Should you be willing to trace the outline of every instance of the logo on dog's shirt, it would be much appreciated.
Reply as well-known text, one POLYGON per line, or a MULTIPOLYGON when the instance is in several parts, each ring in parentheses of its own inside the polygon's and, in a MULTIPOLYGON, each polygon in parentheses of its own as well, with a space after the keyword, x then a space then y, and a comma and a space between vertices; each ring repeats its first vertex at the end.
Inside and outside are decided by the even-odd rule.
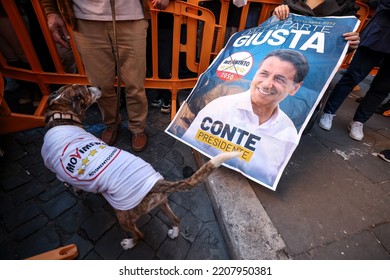
POLYGON ((97 177, 111 164, 121 151, 122 150, 116 148, 112 149, 107 149, 107 145, 103 142, 95 141, 91 141, 91 139, 77 138, 65 146, 60 158, 62 169, 68 176, 76 180, 83 181, 88 181, 93 180, 97 177))

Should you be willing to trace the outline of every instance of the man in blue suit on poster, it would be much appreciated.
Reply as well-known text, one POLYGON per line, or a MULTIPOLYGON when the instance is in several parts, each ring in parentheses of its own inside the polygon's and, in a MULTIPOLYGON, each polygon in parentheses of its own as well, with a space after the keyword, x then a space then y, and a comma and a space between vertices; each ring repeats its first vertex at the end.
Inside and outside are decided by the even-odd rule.
POLYGON ((279 107, 279 103, 288 96, 293 96, 301 86, 309 70, 308 61, 302 53, 294 50, 280 49, 267 54, 260 64, 248 90, 241 93, 220 97, 207 104, 198 114, 181 139, 213 156, 223 151, 239 150, 243 153, 240 158, 229 161, 228 164, 263 182, 268 185, 272 186, 286 158, 290 156, 299 140, 298 132, 293 122, 279 107))

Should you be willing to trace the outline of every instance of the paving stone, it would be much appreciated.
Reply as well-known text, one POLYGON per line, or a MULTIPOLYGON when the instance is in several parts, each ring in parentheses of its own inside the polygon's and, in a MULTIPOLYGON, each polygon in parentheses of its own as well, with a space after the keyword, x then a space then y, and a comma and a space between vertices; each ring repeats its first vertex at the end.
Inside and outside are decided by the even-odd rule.
POLYGON ((31 166, 27 167, 26 168, 32 176, 38 177, 45 174, 47 172, 47 168, 42 161, 31 166))
POLYGON ((88 218, 92 213, 92 211, 86 206, 81 202, 77 202, 69 211, 67 211, 57 219, 56 224, 57 226, 63 230, 68 233, 72 233, 77 232, 77 231, 84 220, 88 218))
POLYGON ((185 259, 190 248, 190 244, 183 238, 179 235, 178 238, 174 239, 166 238, 162 245, 157 252, 156 255, 157 258, 163 260, 183 260, 185 259))
POLYGON ((4 195, 0 195, 0 215, 1 215, 12 210, 15 206, 14 201, 8 196, 4 195))
POLYGON ((12 197, 16 204, 19 204, 35 197, 46 190, 46 187, 45 187, 41 184, 34 178, 25 184, 14 190, 10 193, 12 197))
POLYGON ((293 257, 294 260, 309 260, 311 259, 309 254, 306 252, 302 253, 301 253, 293 257))
POLYGON ((52 172, 49 170, 48 169, 45 173, 38 177, 37 178, 40 182, 45 183, 49 183, 55 180, 56 180, 56 175, 52 172))
POLYGON ((41 213, 41 212, 38 207, 34 204, 30 202, 26 203, 24 203, 20 205, 13 209, 13 211, 7 212, 4 216, 4 223, 7 230, 10 231, 30 220, 41 213))
POLYGON ((188 210, 192 209, 191 208, 191 197, 194 191, 192 189, 191 191, 185 192, 181 192, 171 193, 169 197, 169 199, 182 207, 188 210))
POLYGON ((94 241, 98 240, 107 230, 111 228, 116 221, 114 217, 105 211, 103 210, 97 210, 97 211, 87 218, 81 225, 81 229, 83 229, 91 240, 94 241))
POLYGON ((162 136, 161 143, 161 144, 167 146, 168 148, 174 146, 174 145, 176 142, 176 140, 170 136, 166 134, 165 133, 163 138, 162 136))
POLYGON ((19 245, 17 249, 18 257, 19 259, 23 259, 37 255, 60 247, 60 241, 58 235, 55 230, 52 226, 45 228, 45 231, 40 231, 23 240, 19 245))
POLYGON ((25 223, 16 229, 13 233, 14 238, 16 241, 20 241, 41 229, 42 228, 48 223, 48 219, 44 216, 40 215, 25 223))
POLYGON ((141 242, 131 249, 127 250, 123 250, 119 258, 121 260, 151 260, 155 259, 155 251, 148 245, 145 242, 141 241, 141 242))
POLYGON ((46 188, 46 191, 39 195, 39 199, 46 202, 50 200, 66 190, 66 189, 65 185, 61 182, 57 181, 55 185, 54 183, 53 186, 48 186, 50 187, 46 188))
POLYGON ((73 234, 70 239, 65 242, 64 246, 72 244, 74 244, 77 246, 78 254, 77 259, 83 259, 90 253, 94 246, 93 245, 91 242, 82 238, 77 234, 73 234))
POLYGON ((175 163, 180 165, 184 164, 184 159, 182 154, 178 151, 174 149, 171 153, 172 153, 173 158, 175 162, 175 163))
MULTIPOLYGON (((203 225, 203 222, 189 211, 182 207, 177 203, 172 201, 170 204, 171 208, 176 215, 180 220, 179 230, 179 234, 186 240, 191 243, 196 239, 199 232, 203 225)), ((167 217, 160 211, 158 214, 159 218, 168 226, 170 226, 170 223, 167 217)), ((186 194, 184 193, 178 193, 181 194, 186 194)))
POLYGON ((98 210, 103 208, 107 203, 103 196, 100 194, 88 193, 85 198, 84 200, 84 204, 91 208, 93 210, 98 210))
POLYGON ((155 250, 156 250, 160 247, 163 242, 167 237, 168 228, 166 224, 165 224, 157 217, 153 217, 149 223, 140 230, 144 233, 144 241, 155 250))
POLYGON ((157 130, 151 135, 147 134, 149 135, 148 140, 148 147, 158 147, 161 142, 164 133, 161 131, 157 130))
POLYGON ((85 260, 103 260, 101 256, 100 256, 93 250, 91 250, 84 259, 85 260))
POLYGON ((0 228, 0 244, 4 243, 6 239, 6 234, 5 229, 0 222, 1 227, 0 228))
POLYGON ((27 144, 33 143, 40 140, 43 136, 41 132, 37 130, 30 130, 28 131, 23 131, 25 132, 15 134, 15 139, 19 144, 23 146, 27 144))
POLYGON ((19 164, 24 167, 28 167, 32 166, 36 164, 42 163, 42 157, 40 155, 32 154, 27 154, 26 156, 19 160, 18 161, 19 164))
POLYGON ((131 142, 126 140, 120 141, 118 140, 116 144, 115 143, 115 147, 116 147, 124 151, 130 152, 131 150, 132 152, 131 143, 131 142))
POLYGON ((11 162, 16 161, 26 156, 27 154, 19 145, 14 142, 14 143, 11 144, 7 143, 6 145, 7 149, 4 151, 5 155, 0 159, 0 163, 7 163, 11 162))
POLYGON ((191 167, 186 165, 186 166, 183 167, 183 178, 188 178, 193 175, 196 171, 191 167))
POLYGON ((179 165, 173 165, 172 167, 164 176, 165 179, 171 181, 177 181, 183 179, 183 167, 179 165))
POLYGON ((386 223, 388 224, 383 224, 376 227, 373 230, 374 233, 380 242, 386 249, 390 254, 390 223, 386 223))
POLYGON ((203 184, 201 187, 195 188, 193 194, 190 198, 191 212, 196 216, 203 222, 207 222, 216 220, 216 219, 211 203, 210 199, 205 189, 203 184), (203 202, 205 203, 200 203, 203 202))
POLYGON ((167 160, 163 158, 157 161, 156 166, 155 168, 157 172, 158 172, 164 176, 166 174, 172 169, 173 165, 173 163, 172 162, 167 160))
POLYGON ((41 206, 42 211, 51 219, 53 219, 57 217, 67 210, 71 208, 72 206, 76 204, 76 200, 67 192, 62 192, 62 193, 52 199, 41 206))
POLYGON ((202 223, 196 216, 189 212, 188 211, 185 215, 180 217, 180 235, 185 239, 191 243, 193 243, 197 237, 203 225, 203 221, 202 223))
POLYGON ((113 227, 100 238, 96 244, 95 247, 96 252, 104 259, 107 260, 113 260, 118 259, 123 249, 120 244, 121 240, 125 238, 129 238, 123 232, 116 227, 113 227))
POLYGON ((198 168, 195 161, 194 160, 192 148, 177 140, 173 146, 173 150, 174 150, 180 153, 183 157, 183 161, 185 161, 180 165, 185 165, 189 166, 194 169, 198 169, 198 168))
POLYGON ((311 259, 324 260, 390 260, 390 255, 378 241, 372 233, 368 231, 364 231, 357 234, 348 236, 348 238, 329 244, 326 246, 313 249, 309 251, 311 259))
POLYGON ((148 224, 153 217, 154 215, 155 217, 155 210, 157 213, 158 209, 157 212, 155 209, 151 211, 151 213, 144 215, 141 216, 136 222, 137 226, 139 229, 143 229, 144 226, 148 224))
POLYGON ((0 245, 0 260, 18 260, 18 256, 16 252, 16 248, 17 244, 13 242, 11 242, 7 244, 0 245))
POLYGON ((32 176, 25 171, 26 170, 22 170, 18 169, 20 170, 15 170, 15 172, 13 176, 6 177, 1 179, 1 185, 4 191, 8 192, 9 191, 17 188, 23 185, 32 180, 32 176))
POLYGON ((223 237, 220 232, 218 222, 215 221, 204 224, 199 235, 194 242, 191 247, 189 251, 186 259, 211 260, 226 260, 230 259, 223 237))
POLYGON ((166 129, 167 125, 167 122, 163 119, 162 118, 158 119, 155 123, 154 121, 153 126, 157 129, 162 131, 166 129))
POLYGON ((150 161, 153 163, 157 161, 158 159, 162 158, 166 158, 166 157, 170 150, 169 148, 160 144, 150 150, 150 156, 155 155, 157 156, 156 160, 150 161))
MULTIPOLYGON (((27 153, 28 154, 32 156, 37 160, 39 159, 42 160, 41 155, 41 149, 42 145, 39 145, 39 146, 35 143, 29 143, 25 145, 23 145, 23 148, 27 153)), ((38 163, 38 161, 37 161, 33 163, 38 163)))
POLYGON ((25 170, 20 166, 21 165, 14 162, 4 162, 1 166, 0 173, 0 177, 1 181, 2 181, 8 177, 13 177, 17 171, 18 172, 25 170))
POLYGON ((167 154, 168 152, 168 148, 160 145, 156 146, 150 146, 147 148, 148 150, 136 155, 138 156, 150 164, 156 169, 157 166, 158 168, 158 162, 161 157, 163 157, 163 154, 167 154))

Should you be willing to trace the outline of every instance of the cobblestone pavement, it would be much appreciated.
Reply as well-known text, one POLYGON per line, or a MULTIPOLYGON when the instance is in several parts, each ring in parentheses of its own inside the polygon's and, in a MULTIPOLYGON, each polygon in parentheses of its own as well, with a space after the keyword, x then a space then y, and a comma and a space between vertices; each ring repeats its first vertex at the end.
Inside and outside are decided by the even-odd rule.
MULTIPOLYGON (((108 260, 123 259, 169 260, 202 259, 230 259, 229 255, 204 184, 187 193, 170 194, 170 205, 181 219, 180 232, 178 239, 172 240, 167 236, 168 227, 166 217, 157 209, 139 221, 139 225, 145 236, 144 241, 131 250, 124 251, 120 245, 120 240, 129 236, 117 222, 112 209, 100 194, 85 193, 77 194, 61 182, 45 167, 40 153, 44 134, 43 127, 27 131, 1 136, 0 145, 5 154, 0 158, 0 226, 0 259, 16 260, 26 258, 73 243, 77 245, 79 253, 78 259, 104 259, 108 260)), ((162 114, 159 109, 150 108, 148 116, 147 132, 149 136, 149 142, 146 150, 136 154, 148 162, 167 179, 179 179, 196 169, 191 149, 163 132, 170 120, 168 114, 162 114)), ((96 105, 92 105, 87 114, 85 128, 98 137, 104 128, 96 105)), ((121 132, 116 146, 131 153, 130 133, 126 128, 126 114, 123 108, 121 112, 123 119, 121 132)))

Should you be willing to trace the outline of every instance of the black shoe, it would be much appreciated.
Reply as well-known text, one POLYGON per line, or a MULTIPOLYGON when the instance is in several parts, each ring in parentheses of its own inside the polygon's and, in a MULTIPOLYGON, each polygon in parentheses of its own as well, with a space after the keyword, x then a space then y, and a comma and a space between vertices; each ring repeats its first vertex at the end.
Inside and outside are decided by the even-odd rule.
POLYGON ((161 99, 155 99, 151 102, 150 106, 151 104, 151 107, 159 108, 162 107, 163 103, 163 100, 161 99))
POLYGON ((388 103, 382 104, 376 109, 375 113, 379 114, 383 114, 385 111, 390 110, 390 101, 386 102, 388 103))
POLYGON ((165 103, 164 101, 164 103, 161 107, 161 112, 163 113, 167 113, 167 114, 171 112, 171 106, 170 102, 165 103))

